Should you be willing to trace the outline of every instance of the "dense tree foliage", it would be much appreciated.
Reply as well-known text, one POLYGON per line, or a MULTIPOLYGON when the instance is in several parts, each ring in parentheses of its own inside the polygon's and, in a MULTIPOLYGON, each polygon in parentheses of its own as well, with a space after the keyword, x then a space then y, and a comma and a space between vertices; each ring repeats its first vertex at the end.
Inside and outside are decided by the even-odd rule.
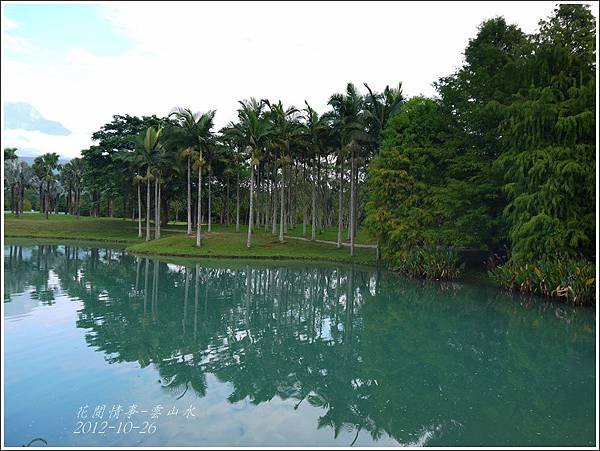
MULTIPOLYGON (((593 259, 595 250, 595 110, 596 106, 595 21, 587 6, 562 4, 549 19, 541 22, 537 34, 526 35, 500 17, 485 22, 466 48, 464 64, 458 71, 436 83, 439 100, 415 98, 405 103, 386 128, 380 152, 370 168, 368 215, 368 224, 381 243, 388 259, 403 258, 412 249, 430 245, 439 249, 475 247, 501 253, 506 247, 511 269, 535 263, 537 268, 555 268, 556 258, 593 259)), ((570 266, 581 268, 587 266, 582 262, 570 266)))
POLYGON ((497 167, 504 175, 503 184, 509 200, 503 214, 509 229, 513 260, 526 261, 563 255, 571 257, 581 255, 591 259, 595 249, 595 147, 596 138, 595 117, 596 102, 595 63, 595 21, 590 12, 579 5, 562 5, 549 20, 540 23, 540 32, 531 37, 532 53, 525 59, 523 69, 529 79, 527 85, 515 93, 505 112, 502 126, 505 151, 497 162, 497 167))

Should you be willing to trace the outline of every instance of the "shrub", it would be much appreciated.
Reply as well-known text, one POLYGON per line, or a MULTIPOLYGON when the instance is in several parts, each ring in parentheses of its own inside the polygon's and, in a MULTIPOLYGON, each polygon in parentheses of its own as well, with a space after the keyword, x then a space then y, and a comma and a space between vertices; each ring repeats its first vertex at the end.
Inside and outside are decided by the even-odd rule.
POLYGON ((519 291, 529 294, 537 294, 549 297, 561 298, 574 304, 583 305, 595 305, 595 263, 586 260, 569 258, 557 259, 551 259, 541 260, 535 263, 518 264, 513 262, 509 262, 490 271, 489 274, 494 281, 506 289, 519 291))
POLYGON ((394 257, 392 267, 397 270, 413 278, 424 278, 438 280, 448 280, 458 278, 462 271, 464 265, 459 263, 459 258, 456 252, 448 250, 442 250, 431 247, 422 247, 397 252, 394 257))

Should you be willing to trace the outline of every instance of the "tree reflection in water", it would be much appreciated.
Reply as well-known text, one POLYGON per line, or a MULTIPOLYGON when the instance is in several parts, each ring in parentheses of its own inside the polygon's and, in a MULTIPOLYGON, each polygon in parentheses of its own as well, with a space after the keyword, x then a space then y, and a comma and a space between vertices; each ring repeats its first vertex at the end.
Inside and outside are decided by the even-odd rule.
MULTIPOLYGON (((503 429, 528 431, 539 427, 539 416, 529 414, 531 405, 539 412, 560 410, 568 398, 582 396, 567 386, 557 392, 556 385, 568 378, 576 378, 581 368, 572 363, 590 358, 596 326, 589 312, 551 303, 523 298, 510 299, 498 291, 469 285, 410 282, 385 271, 300 263, 207 261, 191 266, 169 264, 150 258, 132 256, 121 250, 41 245, 33 247, 10 246, 5 258, 5 301, 31 287, 41 303, 52 304, 57 286, 74 299, 83 301, 76 325, 86 330, 87 344, 105 353, 107 363, 138 362, 142 368, 152 364, 158 372, 163 389, 179 399, 191 389, 199 397, 206 396, 208 373, 234 387, 228 399, 232 404, 246 399, 253 404, 267 403, 275 397, 294 400, 294 410, 306 403, 321 410, 317 428, 330 427, 336 437, 343 430, 355 433, 354 441, 362 431, 376 440, 386 434, 403 443, 416 443, 417 438, 441 430, 462 429, 466 423, 480 424, 480 431, 470 431, 466 441, 491 443, 501 439, 503 429), (553 357, 552 368, 562 368, 560 375, 548 373, 548 355, 553 357)), ((591 402, 583 398, 582 410, 591 402)))

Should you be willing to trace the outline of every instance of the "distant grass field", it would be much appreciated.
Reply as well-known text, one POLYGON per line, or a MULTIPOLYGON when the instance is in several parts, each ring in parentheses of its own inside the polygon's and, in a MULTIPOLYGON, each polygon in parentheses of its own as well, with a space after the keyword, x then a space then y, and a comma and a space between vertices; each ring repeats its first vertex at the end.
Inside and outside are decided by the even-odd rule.
POLYGON ((133 221, 114 218, 102 218, 80 217, 80 219, 67 215, 50 215, 48 221, 43 214, 35 213, 26 213, 17 218, 12 214, 4 213, 4 237, 42 238, 53 238, 87 240, 126 243, 132 243, 139 242, 136 225, 133 221))
POLYGON ((366 264, 375 264, 375 250, 368 248, 356 248, 354 257, 350 257, 350 252, 348 246, 340 249, 333 245, 288 239, 282 243, 276 238, 268 233, 258 232, 253 236, 251 248, 246 248, 246 233, 214 232, 203 234, 202 246, 198 248, 195 244, 195 236, 187 236, 187 234, 179 234, 156 240, 133 245, 128 248, 129 251, 137 253, 160 254, 172 256, 191 256, 216 258, 221 257, 256 258, 291 259, 299 259, 331 261, 366 264))
MULTIPOLYGON (((47 221, 41 213, 27 213, 18 218, 9 213, 4 213, 4 236, 14 238, 58 239, 111 242, 127 244, 130 252, 178 257, 228 257, 247 258, 300 259, 355 263, 370 265, 375 263, 375 248, 356 248, 354 257, 350 257, 350 251, 348 247, 338 249, 334 244, 318 243, 288 238, 281 244, 276 236, 271 236, 270 229, 265 233, 263 227, 254 230, 251 249, 246 247, 247 227, 242 225, 239 233, 235 233, 235 225, 226 226, 217 224, 213 225, 211 233, 207 233, 207 227, 203 225, 203 240, 201 248, 195 247, 195 235, 187 237, 185 223, 169 224, 161 229, 161 240, 145 241, 145 230, 143 239, 137 237, 137 221, 114 218, 99 218, 81 217, 79 220, 69 215, 51 215, 47 221)), ((317 235, 317 239, 337 241, 337 230, 330 230, 317 235)), ((290 232, 290 236, 301 236, 302 225, 290 232)), ((366 235, 359 233, 357 242, 368 242, 366 235)), ((152 227, 152 238, 155 231, 152 227)))

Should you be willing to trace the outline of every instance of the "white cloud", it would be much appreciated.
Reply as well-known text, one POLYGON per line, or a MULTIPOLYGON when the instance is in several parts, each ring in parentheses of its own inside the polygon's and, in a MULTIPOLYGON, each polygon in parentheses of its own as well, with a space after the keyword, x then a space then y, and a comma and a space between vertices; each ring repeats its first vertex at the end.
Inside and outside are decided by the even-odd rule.
POLYGON ((25 39, 14 35, 9 32, 17 29, 17 24, 13 21, 6 17, 2 13, 2 45, 4 51, 10 51, 20 53, 24 53, 30 51, 30 47, 25 39))
POLYGON ((55 152, 59 154, 70 158, 78 156, 79 150, 89 146, 89 134, 78 133, 67 136, 50 135, 36 131, 31 131, 20 129, 9 129, 3 131, 3 135, 2 139, 4 147, 15 147, 23 150, 17 153, 22 156, 37 156, 46 152, 55 152), (69 149, 77 149, 77 151, 69 151, 69 149))
MULTIPOLYGON (((6 100, 30 102, 45 116, 61 122, 75 133, 62 143, 61 153, 72 156, 91 144, 90 135, 115 114, 167 114, 176 104, 198 110, 217 109, 216 124, 221 127, 234 118, 238 100, 249 97, 280 99, 286 104, 301 106, 306 98, 319 112, 325 109, 329 94, 343 90, 349 80, 361 86, 366 80, 376 91, 402 80, 407 95, 433 94, 432 81, 455 70, 461 62, 461 53, 481 22, 487 18, 502 15, 528 32, 535 31, 538 20, 549 15, 553 8, 553 2, 425 3, 205 3, 170 3, 127 3, 103 4, 103 13, 117 30, 134 41, 134 47, 117 56, 101 57, 81 48, 70 48, 62 61, 22 63, 5 59, 2 69, 2 93, 6 100)), ((39 138, 39 145, 51 146, 39 138)))

